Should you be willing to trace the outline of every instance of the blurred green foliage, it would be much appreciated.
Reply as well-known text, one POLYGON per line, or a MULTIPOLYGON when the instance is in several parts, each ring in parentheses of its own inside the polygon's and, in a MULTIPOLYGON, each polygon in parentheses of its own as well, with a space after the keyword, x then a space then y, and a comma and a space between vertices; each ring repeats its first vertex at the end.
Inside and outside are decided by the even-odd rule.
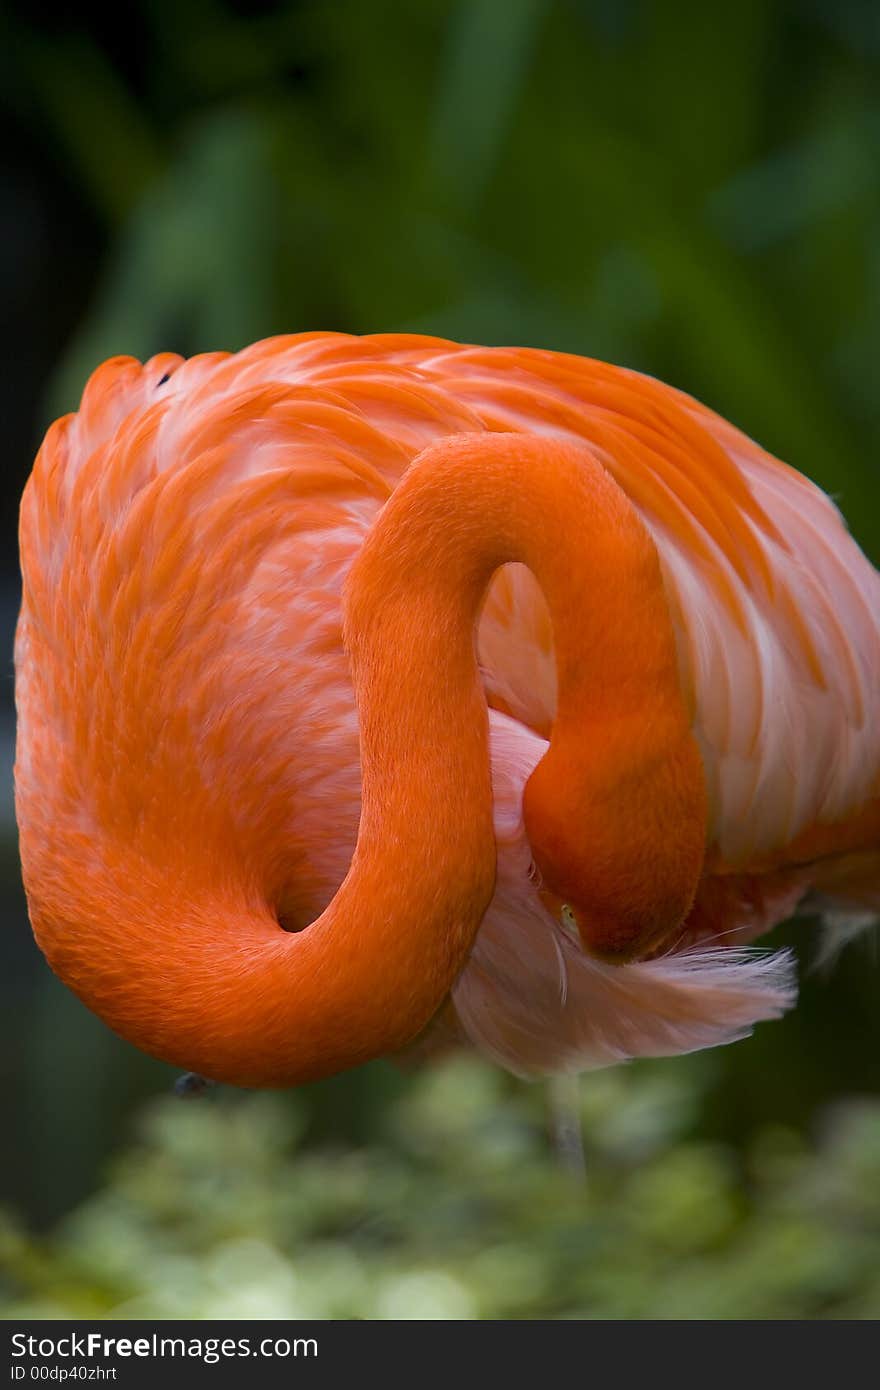
POLYGON ((292 1099, 256 1094, 191 1103, 158 1101, 142 1113, 137 1140, 112 1165, 109 1184, 66 1219, 50 1240, 34 1242, 9 1221, 0 1225, 0 1253, 6 1266, 4 1317, 71 1318, 873 1318, 880 1314, 880 1101, 852 1100, 824 1116, 810 1140, 783 1126, 761 1130, 744 1154, 687 1135, 713 1067, 698 1058, 674 1072, 657 1066, 606 1072, 583 1089, 587 1176, 584 1182, 562 1170, 549 1152, 536 1088, 508 1092, 497 1073, 473 1061, 448 1062, 423 1074, 369 1145, 358 1149, 302 1149, 303 1111, 292 1099))
POLYGON ((692 0, 339 0, 240 7, 217 0, 190 0, 171 16, 162 0, 137 0, 118 21, 31 23, 26 6, 7 30, 8 96, 58 159, 105 236, 105 264, 94 294, 57 371, 51 409, 73 408, 87 373, 108 353, 233 348, 263 334, 317 327, 418 330, 483 342, 518 342, 604 356, 663 375, 700 396, 843 497, 866 543, 879 547, 880 526, 861 506, 874 493, 880 414, 875 365, 880 328, 879 12, 861 0, 747 0, 720 8, 692 0))
MULTIPOLYGON (((9 464, 1 497, 11 565, 15 503, 40 434, 53 415, 75 406, 87 374, 106 355, 236 348, 261 335, 314 328, 423 331, 489 343, 525 343, 600 356, 654 373, 699 396, 834 493, 868 552, 880 557, 880 8, 871 0, 518 0, 186 0, 137 0, 115 9, 8 0, 0 13, 0 108, 11 132, 0 199, 0 274, 10 350, 0 392, 9 464)), ((413 1079, 379 1064, 289 1097, 225 1096, 191 1107, 149 1100, 170 1075, 114 1038, 52 979, 29 941, 9 828, 0 844, 5 923, 0 944, 0 1072, 8 1137, 0 1152, 0 1180, 20 1211, 3 1229, 9 1310, 80 1316, 116 1313, 542 1316, 877 1316, 880 970, 858 949, 828 978, 807 975, 798 1013, 724 1052, 587 1078, 583 1088, 590 1174, 583 1190, 560 1173, 545 1142, 539 1094, 464 1063, 413 1079), (95 1193, 105 1155, 127 1144, 95 1193), (62 1216, 45 1240, 31 1232, 62 1216)), ((808 960, 808 932, 786 934, 808 960)))

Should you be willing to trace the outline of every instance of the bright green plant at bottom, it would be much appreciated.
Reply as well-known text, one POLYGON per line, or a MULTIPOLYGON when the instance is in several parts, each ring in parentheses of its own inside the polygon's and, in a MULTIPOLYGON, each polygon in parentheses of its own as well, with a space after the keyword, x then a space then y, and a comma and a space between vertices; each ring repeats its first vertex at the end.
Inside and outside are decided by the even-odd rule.
POLYGON ((421 1072, 393 1111, 384 1138, 360 1150, 318 1150, 303 1143, 307 1111, 296 1095, 224 1094, 191 1105, 163 1099, 143 1111, 136 1141, 115 1161, 105 1187, 71 1214, 46 1241, 30 1237, 8 1219, 0 1229, 4 1317, 257 1318, 629 1318, 876 1317, 880 1312, 880 1102, 855 1099, 822 1116, 812 1141, 783 1128, 759 1131, 743 1154, 687 1136, 711 1072, 711 1058, 598 1072, 581 1082, 587 1173, 582 1181, 563 1171, 547 1139, 543 1089, 510 1088, 505 1078, 476 1062, 457 1060, 421 1072))

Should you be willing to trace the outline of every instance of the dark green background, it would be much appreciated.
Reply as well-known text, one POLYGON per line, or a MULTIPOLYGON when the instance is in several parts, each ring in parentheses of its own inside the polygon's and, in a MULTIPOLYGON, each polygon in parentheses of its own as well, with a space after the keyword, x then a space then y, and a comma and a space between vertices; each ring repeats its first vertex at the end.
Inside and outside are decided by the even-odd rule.
MULTIPOLYGON (((101 18, 19 0, 0 11, 0 84, 6 157, 0 204, 4 371, 0 376, 4 450, 0 611, 9 651, 17 597, 14 530, 17 500, 42 432, 55 413, 74 408, 87 373, 107 354, 235 348, 265 334, 306 329, 425 331, 485 343, 531 344, 603 357, 659 375, 699 396, 834 494, 868 553, 880 555, 880 177, 880 9, 870 0, 744 0, 728 5, 656 0, 366 0, 258 5, 140 0, 101 18)), ((4 681, 0 1069, 6 1126, 0 1163, 3 1199, 33 1227, 49 1224, 97 1186, 105 1157, 131 1135, 132 1111, 173 1077, 108 1034, 51 978, 30 941, 17 876, 9 786, 12 676, 4 681)), ((798 1013, 715 1057, 699 1085, 681 1142, 721 1142, 736 1155, 773 1125, 812 1142, 833 1101, 878 1093, 880 971, 869 941, 851 949, 830 977, 807 974, 814 937, 805 926, 782 936, 796 942, 806 974, 798 1013)), ((378 1141, 416 1083, 381 1063, 314 1089, 296 1103, 306 1155, 333 1141, 344 1153, 378 1141)), ((670 1061, 643 1074, 692 1086, 693 1063, 670 1061)), ((514 1082, 496 1102, 520 1103, 514 1082)))

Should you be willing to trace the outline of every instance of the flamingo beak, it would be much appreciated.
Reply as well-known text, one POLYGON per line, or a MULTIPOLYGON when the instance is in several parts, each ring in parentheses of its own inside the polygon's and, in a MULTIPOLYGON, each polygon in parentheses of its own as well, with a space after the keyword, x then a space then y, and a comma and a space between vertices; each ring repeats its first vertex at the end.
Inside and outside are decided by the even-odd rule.
POLYGON ((653 951, 656 933, 640 933, 634 936, 624 924, 604 921, 600 923, 591 915, 546 888, 540 888, 539 893, 540 900, 566 934, 579 943, 588 954, 605 963, 612 964, 624 964, 643 959, 653 951))

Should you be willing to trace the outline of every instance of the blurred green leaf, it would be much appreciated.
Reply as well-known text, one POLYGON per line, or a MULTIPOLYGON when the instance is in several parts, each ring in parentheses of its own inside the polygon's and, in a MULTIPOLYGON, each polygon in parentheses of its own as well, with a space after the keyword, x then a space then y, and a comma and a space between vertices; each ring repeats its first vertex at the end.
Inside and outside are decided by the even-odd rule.
POLYGON ((748 1176, 728 1149, 679 1137, 709 1075, 698 1067, 671 1089, 661 1066, 619 1069, 584 1080, 583 1110, 589 1166, 585 1183, 564 1173, 543 1134, 540 1088, 510 1087, 475 1060, 458 1059, 425 1071, 391 1111, 385 1137, 358 1151, 302 1149, 304 1110, 295 1099, 262 1094, 218 1096, 192 1105, 163 1100, 143 1112, 138 1139, 114 1162, 107 1185, 40 1241, 11 1224, 0 1225, 0 1248, 6 1291, 2 1317, 228 1318, 719 1317, 876 1317, 880 1247, 880 1101, 848 1102, 827 1113, 817 1141, 797 1152, 797 1167, 766 1160, 783 1142, 777 1131, 755 1141, 766 1157, 748 1176))

